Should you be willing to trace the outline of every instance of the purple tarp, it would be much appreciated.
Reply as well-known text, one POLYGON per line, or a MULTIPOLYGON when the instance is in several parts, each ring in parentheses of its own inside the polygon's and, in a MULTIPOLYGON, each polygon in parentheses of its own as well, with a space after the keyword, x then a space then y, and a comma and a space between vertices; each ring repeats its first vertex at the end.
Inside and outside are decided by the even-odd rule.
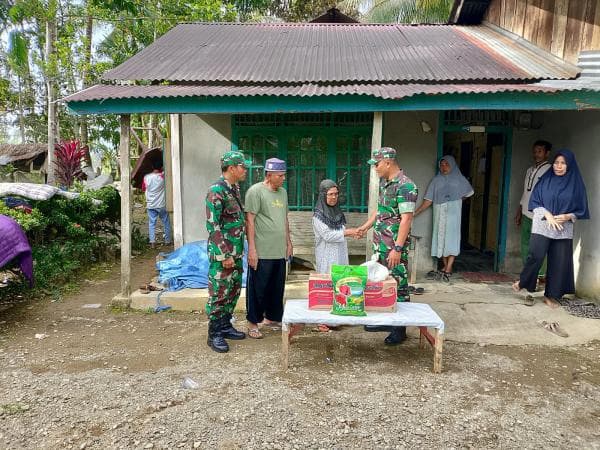
POLYGON ((14 259, 19 263, 21 271, 29 281, 31 287, 33 284, 33 264, 31 248, 24 232, 18 223, 8 216, 0 215, 0 268, 14 259))

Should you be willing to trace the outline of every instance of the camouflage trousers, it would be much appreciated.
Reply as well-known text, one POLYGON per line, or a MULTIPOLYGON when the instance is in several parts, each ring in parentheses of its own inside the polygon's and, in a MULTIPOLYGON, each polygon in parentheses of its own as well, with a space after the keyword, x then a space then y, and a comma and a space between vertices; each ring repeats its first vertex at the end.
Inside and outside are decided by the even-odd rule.
MULTIPOLYGON (((403 246, 400 257, 400 262, 397 266, 390 270, 390 275, 397 281, 397 301, 400 302, 410 301, 410 296, 408 288, 408 255, 409 245, 407 244, 403 246)), ((388 268, 387 258, 390 250, 383 245, 380 245, 373 250, 379 254, 378 262, 388 268)))
POLYGON ((232 314, 236 305, 241 292, 243 271, 242 258, 236 258, 234 267, 229 269, 224 269, 221 261, 211 261, 209 266, 208 279, 208 291, 209 295, 206 307, 206 313, 210 321, 219 320, 228 314, 232 314))

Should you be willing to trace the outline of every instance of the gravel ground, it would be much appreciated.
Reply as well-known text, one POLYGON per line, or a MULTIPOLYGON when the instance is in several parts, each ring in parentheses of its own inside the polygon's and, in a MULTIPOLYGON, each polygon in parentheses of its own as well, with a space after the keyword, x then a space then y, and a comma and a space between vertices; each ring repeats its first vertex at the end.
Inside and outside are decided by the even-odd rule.
MULTIPOLYGON (((219 448, 296 449, 361 448, 600 448, 600 342, 565 348, 522 346, 484 346, 445 341, 443 374, 433 375, 431 350, 419 351, 416 334, 396 349, 382 346, 383 335, 349 327, 325 334, 306 329, 291 344, 290 369, 283 373, 279 367, 280 334, 269 330, 263 340, 232 341, 230 354, 214 354, 206 345, 207 320, 203 314, 168 313, 154 314, 83 308, 83 304, 98 303, 106 305, 119 288, 118 264, 83 281, 80 291, 55 302, 47 300, 0 306, 0 449, 37 448, 219 448), (198 383, 196 390, 181 386, 186 375, 198 383)), ((134 260, 134 286, 150 278, 152 254, 134 260)), ((237 326, 244 327, 243 317, 238 316, 237 326)))

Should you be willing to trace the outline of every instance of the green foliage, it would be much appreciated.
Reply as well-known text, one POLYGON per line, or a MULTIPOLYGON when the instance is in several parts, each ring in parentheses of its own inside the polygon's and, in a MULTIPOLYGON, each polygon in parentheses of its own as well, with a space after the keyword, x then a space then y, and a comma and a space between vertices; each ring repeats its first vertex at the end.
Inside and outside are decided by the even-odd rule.
POLYGON ((111 185, 96 191, 85 191, 77 198, 70 200, 59 196, 55 196, 46 201, 33 202, 34 208, 40 211, 48 221, 48 227, 43 231, 51 236, 80 236, 84 233, 95 235, 106 233, 112 235, 118 235, 118 226, 120 219, 120 195, 111 185), (93 199, 102 200, 102 204, 94 204, 93 199))
POLYGON ((138 252, 142 252, 148 249, 149 244, 148 243, 148 237, 141 232, 140 228, 134 225, 132 228, 131 239, 132 250, 138 252))
MULTIPOLYGON (((78 198, 70 200, 60 196, 56 196, 46 201, 31 201, 32 209, 31 214, 8 208, 0 201, 0 213, 13 217, 24 229, 32 247, 36 288, 44 292, 68 283, 77 273, 109 255, 114 255, 119 244, 120 198, 118 191, 111 186, 107 186, 97 191, 85 191, 78 198), (102 204, 96 204, 95 200, 101 200, 102 204)), ((0 292, 0 297, 14 294, 14 290, 3 288, 0 292)))
POLYGON ((366 12, 361 20, 371 23, 405 23, 409 24, 422 23, 447 23, 453 2, 453 0, 345 0, 341 2, 341 6, 345 8, 366 10, 366 12))
POLYGON ((0 201, 0 214, 8 216, 14 219, 23 229, 27 233, 34 233, 43 232, 43 231, 47 225, 47 220, 39 210, 33 209, 31 213, 26 213, 23 211, 18 209, 8 208, 4 203, 0 201))
POLYGON ((8 177, 13 174, 16 170, 15 166, 12 164, 8 164, 4 165, 0 165, 0 177, 8 177))

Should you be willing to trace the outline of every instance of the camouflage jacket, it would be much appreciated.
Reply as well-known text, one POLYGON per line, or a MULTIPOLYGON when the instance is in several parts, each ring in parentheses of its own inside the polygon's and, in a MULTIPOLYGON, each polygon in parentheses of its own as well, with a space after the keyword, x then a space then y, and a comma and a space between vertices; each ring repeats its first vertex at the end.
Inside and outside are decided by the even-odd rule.
POLYGON ((414 212, 418 195, 418 190, 414 182, 401 172, 391 180, 380 179, 380 183, 376 222, 374 227, 373 240, 374 247, 381 250, 385 249, 390 250, 395 244, 400 224, 401 214, 406 213, 414 212))
POLYGON ((242 204, 239 185, 230 186, 221 176, 218 181, 211 185, 206 196, 206 225, 208 233, 208 256, 210 260, 222 261, 232 256, 239 259, 243 256, 245 233, 245 223, 243 209, 239 206, 242 204), (231 194, 222 184, 227 183, 231 190, 231 194))

